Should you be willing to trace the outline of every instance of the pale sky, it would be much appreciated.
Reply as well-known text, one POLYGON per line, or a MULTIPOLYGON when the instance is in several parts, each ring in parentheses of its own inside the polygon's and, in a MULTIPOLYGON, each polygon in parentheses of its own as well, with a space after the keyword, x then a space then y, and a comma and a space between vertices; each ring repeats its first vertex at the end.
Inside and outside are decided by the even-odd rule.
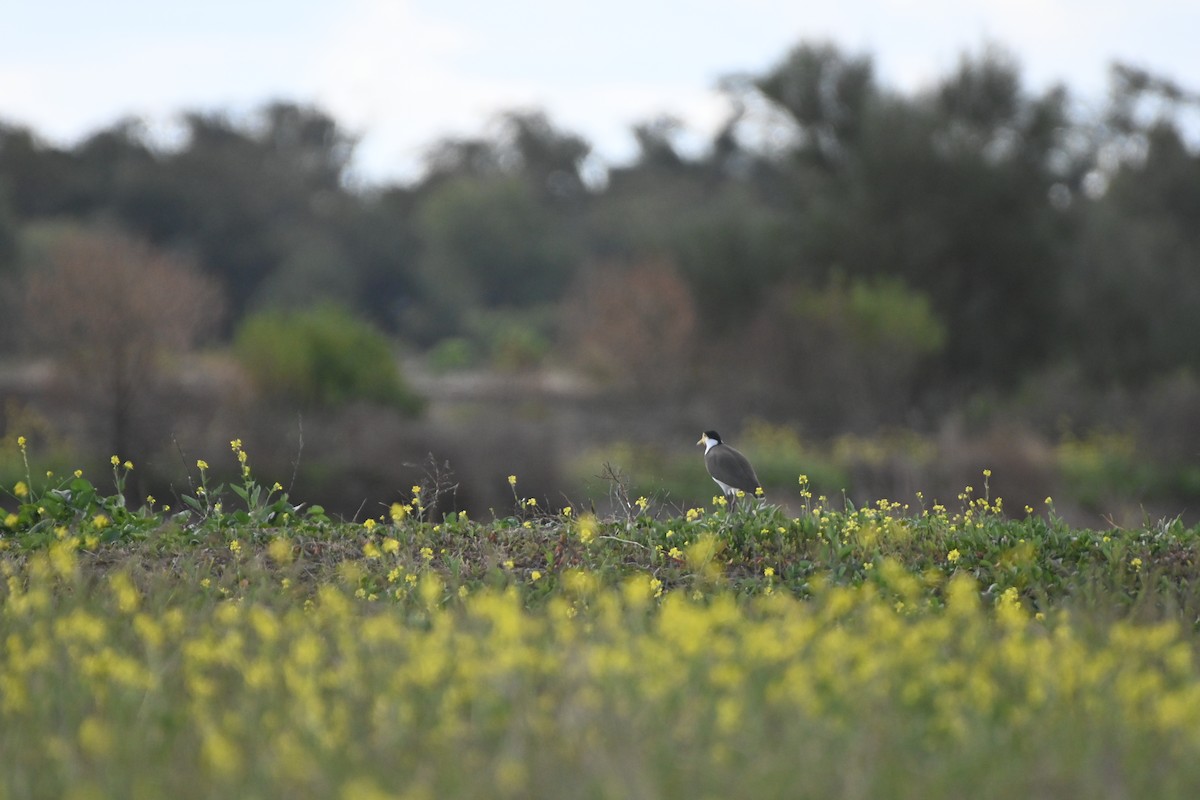
POLYGON ((212 0, 188 3, 157 0, 0 0, 0 122, 28 125, 54 144, 71 144, 127 115, 139 116, 165 136, 181 110, 248 112, 272 100, 314 103, 360 137, 354 171, 366 181, 408 179, 417 174, 424 151, 442 136, 484 134, 501 110, 542 108, 559 127, 584 136, 604 162, 619 162, 634 153, 631 126, 664 113, 680 118, 695 134, 708 135, 727 112, 715 84, 729 72, 764 73, 801 41, 831 41, 850 54, 871 54, 880 83, 902 89, 916 89, 951 71, 962 55, 996 43, 1014 54, 1033 90, 1063 81, 1084 103, 1102 103, 1110 61, 1118 59, 1156 71, 1192 89, 1200 89, 1200 3, 1193 0, 740 0, 607 0, 601 4, 554 0, 212 0))

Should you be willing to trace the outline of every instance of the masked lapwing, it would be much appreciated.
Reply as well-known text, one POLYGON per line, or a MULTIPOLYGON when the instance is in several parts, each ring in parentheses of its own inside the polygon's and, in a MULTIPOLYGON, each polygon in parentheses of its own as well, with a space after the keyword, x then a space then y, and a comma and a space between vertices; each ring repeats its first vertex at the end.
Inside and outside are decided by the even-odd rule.
POLYGON ((732 506, 736 500, 739 490, 749 497, 761 496, 761 484, 751 464, 741 452, 722 442, 720 435, 716 431, 710 430, 703 433, 697 444, 705 446, 705 465, 710 475, 720 488, 732 506))

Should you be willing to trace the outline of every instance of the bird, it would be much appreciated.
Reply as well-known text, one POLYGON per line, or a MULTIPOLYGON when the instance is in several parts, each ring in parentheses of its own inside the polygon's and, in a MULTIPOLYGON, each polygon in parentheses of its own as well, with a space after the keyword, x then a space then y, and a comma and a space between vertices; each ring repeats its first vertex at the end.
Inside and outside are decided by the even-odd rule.
POLYGON ((761 496, 761 484, 750 462, 742 453, 723 442, 719 434, 713 429, 702 434, 697 444, 705 446, 704 458, 707 471, 733 505, 739 491, 751 496, 761 496))

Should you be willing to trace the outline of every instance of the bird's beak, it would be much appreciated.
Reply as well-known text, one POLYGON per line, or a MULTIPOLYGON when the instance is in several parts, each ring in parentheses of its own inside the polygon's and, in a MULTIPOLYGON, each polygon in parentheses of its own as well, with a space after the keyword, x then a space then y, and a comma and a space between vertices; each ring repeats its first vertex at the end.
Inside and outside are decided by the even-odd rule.
POLYGON ((699 445, 706 444, 708 437, 705 435, 703 433, 699 440, 696 444, 699 445))

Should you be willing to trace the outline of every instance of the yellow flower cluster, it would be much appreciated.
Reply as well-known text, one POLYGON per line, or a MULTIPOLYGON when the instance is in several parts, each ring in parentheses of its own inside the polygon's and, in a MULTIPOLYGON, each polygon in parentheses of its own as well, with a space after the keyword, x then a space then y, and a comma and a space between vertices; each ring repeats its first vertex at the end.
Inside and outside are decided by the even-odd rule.
POLYGON ((578 533, 581 543, 588 545, 592 543, 600 530, 600 523, 593 514, 585 513, 578 519, 578 533))
MULTIPOLYGON (((743 788, 756 795, 787 774, 791 791, 817 797, 821 786, 845 785, 831 770, 844 769, 868 790, 886 787, 888 756, 895 774, 919 775, 964 753, 1006 769, 1003 744, 1017 742, 1029 753, 1065 744, 1081 770, 1100 769, 1113 754, 1154 753, 1152 772, 1166 774, 1200 756, 1200 673, 1185 631, 1177 624, 1115 623, 1102 634, 1065 616, 1036 620, 1013 589, 986 605, 972 580, 957 576, 946 586, 944 607, 933 608, 898 570, 886 587, 827 588, 805 602, 780 593, 749 600, 727 592, 663 591, 663 582, 642 572, 608 588, 599 575, 576 570, 563 573, 561 590, 531 610, 517 591, 448 591, 434 572, 406 576, 420 607, 372 605, 331 584, 315 587, 311 603, 300 604, 257 593, 242 599, 154 597, 119 570, 99 583, 81 578, 73 546, 63 541, 23 562, 0 561, 0 794, 40 796, 162 796, 179 793, 180 779, 225 796, 532 796, 540 781, 579 780, 596 796, 623 796, 635 783, 648 796, 736 795, 739 780, 763 780, 743 788), (873 758, 846 757, 870 745, 873 758)), ((688 560, 705 561, 715 543, 689 547, 688 560)))

